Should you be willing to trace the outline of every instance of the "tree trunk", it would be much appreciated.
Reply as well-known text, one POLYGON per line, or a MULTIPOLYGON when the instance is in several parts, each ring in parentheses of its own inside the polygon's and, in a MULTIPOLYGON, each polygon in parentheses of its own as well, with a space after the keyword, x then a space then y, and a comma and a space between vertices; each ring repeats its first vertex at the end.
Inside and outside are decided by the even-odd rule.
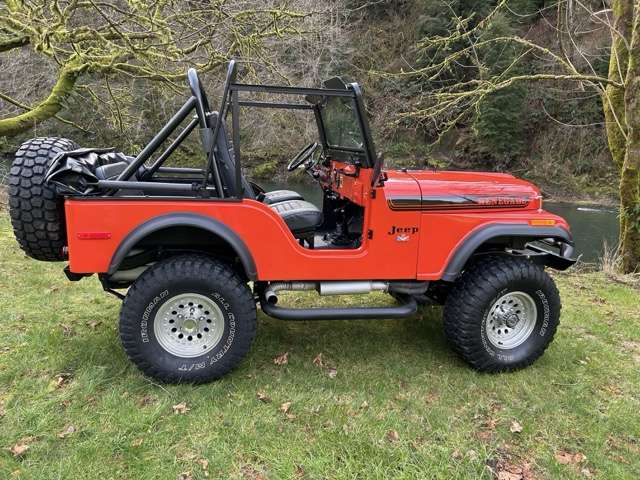
POLYGON ((81 68, 69 66, 64 66, 60 71, 56 83, 53 87, 48 97, 34 108, 14 117, 4 119, 0 119, 0 137, 16 135, 34 127, 38 123, 48 119, 56 115, 63 107, 65 101, 74 89, 76 81, 81 72, 81 68))
POLYGON ((622 263, 622 269, 625 274, 640 270, 640 0, 636 0, 632 32, 630 38, 625 86, 625 110, 627 126, 627 134, 624 159, 621 169, 620 194, 620 204, 621 208, 620 217, 620 232, 622 263))
MULTIPOLYGON (((613 27, 618 34, 612 33, 612 42, 608 78, 624 85, 625 78, 628 68, 628 59, 629 55, 626 42, 630 41, 632 28, 633 6, 630 0, 612 0, 613 18, 613 27)), ((605 117, 608 143, 614 162, 618 168, 622 168, 626 147, 626 141, 625 136, 627 128, 625 114, 625 88, 609 84, 603 97, 603 106, 605 117)))

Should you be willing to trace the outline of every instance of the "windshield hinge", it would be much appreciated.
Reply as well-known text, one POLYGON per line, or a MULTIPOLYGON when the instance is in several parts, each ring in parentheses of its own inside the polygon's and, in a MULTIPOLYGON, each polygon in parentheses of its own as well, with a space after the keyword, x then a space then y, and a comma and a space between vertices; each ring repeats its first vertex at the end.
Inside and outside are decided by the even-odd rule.
POLYGON ((374 234, 373 230, 369 229, 367 232, 367 238, 371 240, 372 238, 373 240, 373 232, 374 234))

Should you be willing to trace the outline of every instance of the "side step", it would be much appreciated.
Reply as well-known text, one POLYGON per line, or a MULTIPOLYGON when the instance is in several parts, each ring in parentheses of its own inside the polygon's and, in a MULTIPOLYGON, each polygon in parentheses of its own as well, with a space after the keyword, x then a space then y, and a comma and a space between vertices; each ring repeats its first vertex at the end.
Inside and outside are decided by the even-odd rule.
POLYGON ((296 320, 300 321, 315 320, 334 320, 357 319, 389 319, 404 318, 412 315, 417 312, 417 304, 414 298, 408 295, 395 295, 400 302, 399 306, 381 307, 324 308, 289 308, 279 307, 267 301, 261 296, 260 303, 263 312, 269 316, 284 320, 296 320))

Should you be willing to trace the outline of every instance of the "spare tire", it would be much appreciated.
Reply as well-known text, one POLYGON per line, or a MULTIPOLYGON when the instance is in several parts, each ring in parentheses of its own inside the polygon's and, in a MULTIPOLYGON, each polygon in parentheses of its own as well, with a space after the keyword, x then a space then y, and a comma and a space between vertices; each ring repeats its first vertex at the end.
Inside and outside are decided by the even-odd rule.
POLYGON ((32 258, 45 261, 57 261, 64 260, 63 249, 66 243, 66 234, 63 198, 57 195, 53 187, 44 183, 44 178, 51 162, 59 152, 77 149, 78 145, 69 139, 52 137, 39 137, 24 142, 17 151, 9 174, 9 205, 11 220, 15 236, 21 248, 32 258))

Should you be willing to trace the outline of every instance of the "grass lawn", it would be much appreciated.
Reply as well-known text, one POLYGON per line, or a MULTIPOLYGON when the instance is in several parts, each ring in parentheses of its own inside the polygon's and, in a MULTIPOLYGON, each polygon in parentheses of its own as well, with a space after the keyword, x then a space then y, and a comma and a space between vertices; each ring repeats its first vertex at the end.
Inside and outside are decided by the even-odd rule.
POLYGON ((448 349, 441 329, 441 311, 430 308, 405 321, 283 322, 259 315, 259 331, 253 349, 240 368, 219 382, 207 385, 161 386, 143 377, 124 355, 117 336, 118 300, 102 291, 95 277, 71 284, 63 277, 62 265, 27 260, 14 241, 6 214, 1 212, 0 223, 0 478, 57 479, 350 478, 499 478, 505 480, 540 478, 640 478, 640 291, 599 274, 555 275, 565 302, 561 325, 553 345, 539 362, 522 372, 499 375, 478 374, 468 368, 448 349), (287 351, 288 363, 276 366, 273 359, 287 351))

